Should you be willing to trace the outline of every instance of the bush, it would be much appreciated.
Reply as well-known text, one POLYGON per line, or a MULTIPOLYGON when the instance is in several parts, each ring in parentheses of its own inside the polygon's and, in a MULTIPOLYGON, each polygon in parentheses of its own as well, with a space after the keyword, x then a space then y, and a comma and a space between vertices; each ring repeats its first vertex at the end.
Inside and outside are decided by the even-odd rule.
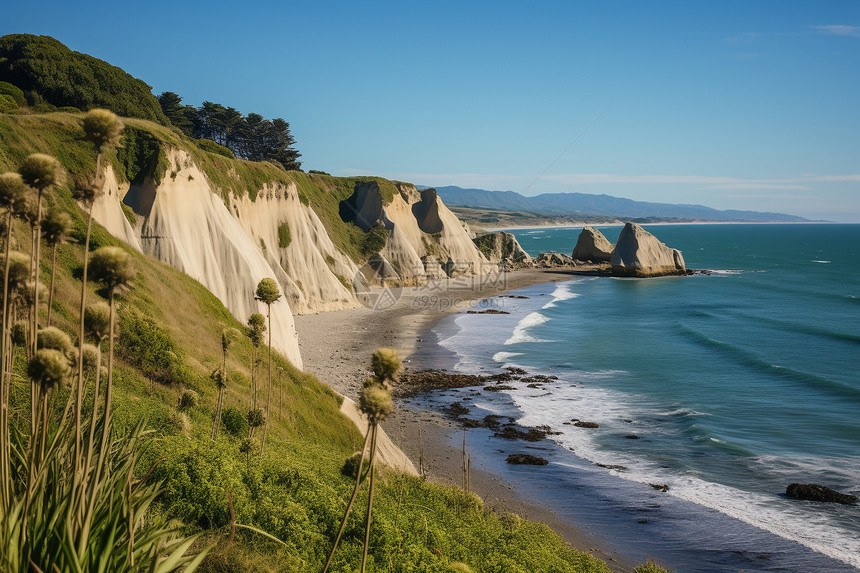
POLYGON ((221 419, 223 427, 231 434, 238 437, 247 435, 249 428, 247 421, 245 417, 239 409, 228 407, 222 411, 221 419))
POLYGON ((290 229, 287 223, 283 221, 278 227, 278 242, 280 248, 287 248, 291 242, 291 236, 290 229))
POLYGON ((198 139, 194 141, 200 149, 204 151, 217 154, 228 158, 235 159, 235 154, 228 148, 210 139, 198 139))
POLYGON ((388 237, 388 231, 382 224, 377 224, 372 227, 366 232, 364 242, 361 250, 366 258, 381 251, 386 245, 388 237))
POLYGON ((139 368, 146 377, 165 385, 187 383, 197 378, 180 356, 180 350, 168 332, 162 328, 151 318, 133 310, 120 314, 120 334, 117 344, 117 353, 133 365, 139 368))
POLYGON ((182 392, 179 401, 179 409, 189 409, 198 406, 199 402, 199 394, 193 390, 187 389, 182 392))

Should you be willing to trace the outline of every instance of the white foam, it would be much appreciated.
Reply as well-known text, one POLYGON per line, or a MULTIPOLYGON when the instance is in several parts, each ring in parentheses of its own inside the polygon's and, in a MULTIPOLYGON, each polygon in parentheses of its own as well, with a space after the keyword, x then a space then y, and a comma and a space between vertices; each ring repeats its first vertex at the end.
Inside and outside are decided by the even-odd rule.
MULTIPOLYGON (((826 513, 811 514, 795 502, 778 496, 750 492, 703 480, 698 475, 684 474, 661 467, 658 463, 627 453, 607 450, 600 445, 599 438, 607 433, 629 432, 631 425, 621 420, 630 420, 636 425, 638 415, 650 409, 639 396, 583 385, 576 386, 562 380, 549 394, 533 395, 513 391, 509 395, 523 414, 518 423, 525 426, 549 425, 562 433, 553 438, 561 445, 594 464, 621 465, 628 469, 623 471, 605 470, 625 480, 644 484, 659 483, 669 485, 669 495, 709 508, 784 538, 792 540, 823 554, 856 567, 860 567, 860 539, 833 523, 826 513), (563 424, 573 418, 597 422, 599 429, 585 429, 563 424)), ((689 409, 677 409, 657 414, 665 416, 694 416, 703 414, 689 409)), ((605 378, 609 372, 581 373, 563 376, 571 380, 584 377, 605 378)), ((805 460, 809 467, 820 469, 821 460, 805 460)), ((798 467, 784 468, 787 475, 797 475, 798 467)), ((852 464, 842 464, 841 471, 855 469, 852 464)), ((649 428, 651 434, 660 433, 659 428, 649 428)), ((776 464, 771 461, 762 459, 770 467, 776 464)))
POLYGON ((825 264, 829 264, 832 262, 828 260, 812 260, 811 262, 816 263, 825 264))
POLYGON ((555 307, 557 302, 574 298, 579 297, 580 295, 571 291, 569 287, 569 283, 564 283, 557 286, 551 294, 553 299, 542 307, 544 309, 555 307))
POLYGON ((504 363, 510 359, 517 356, 521 356, 522 353, 511 352, 507 352, 501 351, 493 355, 493 360, 497 362, 504 363))
POLYGON ((511 337, 506 340, 504 344, 508 345, 526 342, 547 342, 529 335, 527 331, 531 328, 545 323, 551 319, 537 312, 532 312, 521 320, 514 329, 511 337))

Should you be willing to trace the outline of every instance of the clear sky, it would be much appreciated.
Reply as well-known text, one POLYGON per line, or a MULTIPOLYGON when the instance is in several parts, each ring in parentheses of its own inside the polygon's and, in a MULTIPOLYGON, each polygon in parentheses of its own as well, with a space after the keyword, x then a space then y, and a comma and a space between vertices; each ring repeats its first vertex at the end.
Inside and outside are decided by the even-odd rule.
POLYGON ((220 2, 54 2, 31 0, 5 3, 0 18, 0 32, 53 35, 72 49, 104 59, 152 85, 154 93, 173 90, 194 106, 208 100, 290 122, 305 167, 339 175, 372 174, 433 186, 452 185, 534 194, 571 191, 608 194, 642 200, 785 212, 818 219, 860 222, 860 0, 758 1, 507 1, 220 2))

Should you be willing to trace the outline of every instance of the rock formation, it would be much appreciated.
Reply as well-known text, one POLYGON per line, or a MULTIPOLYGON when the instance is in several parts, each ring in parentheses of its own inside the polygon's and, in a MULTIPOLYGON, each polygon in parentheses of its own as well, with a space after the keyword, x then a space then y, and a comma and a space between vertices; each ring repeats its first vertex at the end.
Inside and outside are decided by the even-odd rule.
POLYGON ((786 495, 789 497, 804 500, 822 502, 837 503, 847 505, 855 505, 859 499, 853 495, 840 493, 825 486, 814 484, 792 483, 786 488, 786 495))
POLYGON ((611 257, 613 246, 600 231, 589 226, 584 226, 578 238, 577 243, 572 253, 573 259, 580 261, 586 261, 594 263, 605 262, 609 262, 611 257))
POLYGON ((610 261, 613 274, 620 276, 628 276, 641 277, 686 274, 686 268, 680 251, 668 247, 651 234, 638 225, 628 222, 623 229, 612 253, 610 261))
POLYGON ((533 259, 534 267, 547 268, 559 267, 574 266, 575 262, 572 257, 564 254, 553 252, 549 252, 545 253, 541 253, 533 259))
POLYGON ((500 264, 505 268, 515 268, 528 267, 532 266, 532 259, 522 248, 513 234, 504 232, 494 232, 482 235, 473 239, 478 248, 490 262, 500 264))
MULTIPOLYGON (((175 177, 166 177, 158 186, 143 193, 135 191, 129 194, 137 215, 143 218, 140 241, 144 252, 184 272, 201 283, 220 299, 236 318, 243 322, 254 312, 266 313, 266 307, 254 298, 255 289, 261 279, 271 277, 284 284, 285 272, 271 266, 259 247, 230 213, 220 196, 212 192, 205 176, 193 162, 188 154, 174 149, 166 153, 175 177)), ((276 303, 271 306, 272 320, 271 343, 299 369, 302 365, 292 313, 288 303, 276 303)))
POLYGON ((412 212, 416 220, 419 227, 423 232, 431 234, 441 232, 444 226, 440 218, 436 190, 432 189, 425 189, 420 192, 421 200, 412 204, 412 212))
POLYGON ((352 195, 339 203, 339 213, 342 220, 346 222, 352 222, 366 232, 382 218, 383 199, 377 182, 371 181, 358 184, 352 195))

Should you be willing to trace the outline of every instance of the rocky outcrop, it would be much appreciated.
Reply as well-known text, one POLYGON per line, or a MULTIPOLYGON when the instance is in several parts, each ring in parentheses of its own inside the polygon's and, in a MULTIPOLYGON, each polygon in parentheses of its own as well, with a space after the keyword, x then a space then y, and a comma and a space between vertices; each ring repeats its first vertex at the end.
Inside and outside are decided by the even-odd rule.
POLYGON ((528 253, 524 251, 513 234, 504 232, 495 232, 482 235, 473 239, 474 242, 483 255, 491 262, 500 264, 505 268, 520 268, 532 266, 532 260, 528 253))
POLYGON ((840 493, 825 486, 814 484, 792 483, 786 488, 786 495, 789 497, 802 500, 821 502, 835 503, 847 505, 855 505, 859 499, 853 495, 840 493))
POLYGON ((398 273, 403 284, 422 284, 437 277, 440 267, 446 277, 497 272, 497 265, 490 263, 477 248, 457 218, 434 193, 421 195, 413 185, 398 184, 399 193, 384 207, 382 215, 389 233, 387 244, 380 254, 389 261, 398 273), (424 203, 420 210, 435 211, 442 226, 441 232, 431 234, 422 230, 412 207, 419 203, 424 203), (432 269, 431 273, 426 272, 428 267, 432 269), (436 205, 428 208, 430 202, 436 205))
POLYGON ((686 274, 686 268, 680 251, 668 247, 651 234, 638 225, 628 222, 623 229, 611 256, 611 267, 613 275, 641 277, 686 274))
POLYGON ((377 181, 359 183, 350 197, 340 202, 339 213, 342 220, 346 222, 352 222, 365 231, 369 230, 375 224, 382 219, 383 200, 377 181))
POLYGON ((534 266, 540 268, 549 268, 575 266, 575 262, 572 257, 564 254, 553 252, 548 252, 546 253, 541 253, 533 259, 534 266))
POLYGON ((548 464, 547 460, 543 458, 529 454, 510 454, 506 459, 507 464, 522 465, 538 465, 543 466, 548 464))
POLYGON ((589 226, 584 226, 578 238, 577 243, 572 253, 573 259, 580 261, 596 263, 609 262, 611 257, 613 246, 600 231, 589 226))
POLYGON ((424 189, 420 192, 421 200, 412 205, 412 212, 420 229, 425 233, 433 234, 441 232, 444 226, 439 214, 439 205, 435 188, 424 189))

